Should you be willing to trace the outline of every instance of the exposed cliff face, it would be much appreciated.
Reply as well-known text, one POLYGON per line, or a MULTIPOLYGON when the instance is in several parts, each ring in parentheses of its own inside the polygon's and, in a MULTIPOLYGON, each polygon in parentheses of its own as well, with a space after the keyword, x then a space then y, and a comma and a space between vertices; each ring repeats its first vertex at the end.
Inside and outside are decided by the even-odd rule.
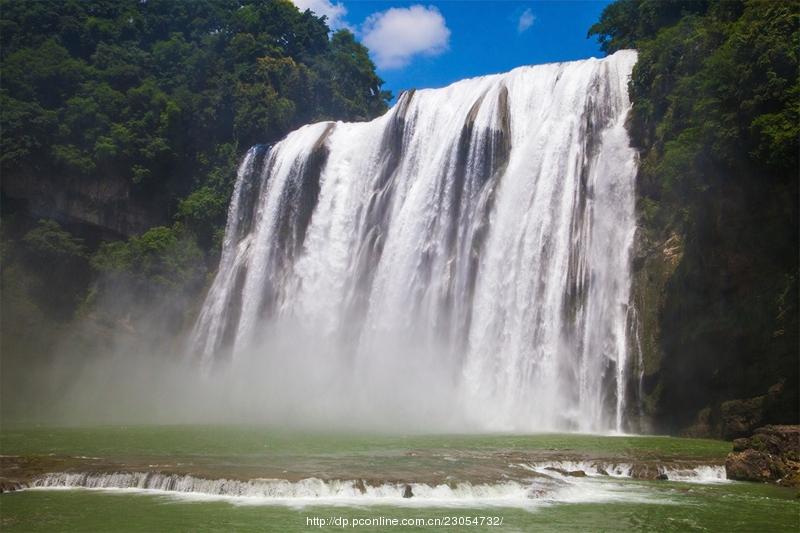
POLYGON ((681 260, 683 249, 683 240, 679 233, 673 232, 666 237, 660 236, 640 223, 635 239, 634 252, 632 267, 632 304, 635 311, 632 317, 630 344, 639 357, 634 360, 634 375, 638 381, 630 390, 637 390, 639 413, 629 413, 634 429, 643 432, 652 431, 654 419, 658 411, 660 397, 663 387, 660 378, 661 363, 664 357, 664 352, 661 340, 662 336, 661 321, 667 284, 681 260))
MULTIPOLYGON (((641 354, 632 372, 640 376, 639 391, 640 420, 633 428, 693 436, 731 439, 747 435, 763 424, 793 423, 798 417, 797 345, 797 277, 786 271, 786 250, 792 246, 773 225, 776 219, 762 221, 763 235, 743 221, 756 206, 772 197, 786 198, 785 212, 792 213, 792 196, 753 188, 747 196, 720 185, 719 196, 707 205, 707 214, 693 210, 694 224, 660 225, 640 215, 633 261, 633 301, 636 322, 631 339, 641 354)), ((638 201, 640 208, 649 200, 640 190, 638 201)))
POLYGON ((103 173, 77 178, 67 178, 63 176, 45 173, 14 172, 4 175, 0 186, 3 196, 20 206, 34 219, 41 218, 55 219, 71 226, 81 226, 103 238, 119 238, 139 234, 151 227, 166 223, 169 219, 166 199, 162 196, 141 197, 132 191, 130 179, 103 173))

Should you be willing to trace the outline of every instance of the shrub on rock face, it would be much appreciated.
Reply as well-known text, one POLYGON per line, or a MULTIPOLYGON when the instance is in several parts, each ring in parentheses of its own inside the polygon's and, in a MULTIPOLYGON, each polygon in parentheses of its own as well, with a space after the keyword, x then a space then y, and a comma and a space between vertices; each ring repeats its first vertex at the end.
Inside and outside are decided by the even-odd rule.
POLYGON ((127 320, 138 313, 152 313, 152 309, 160 309, 164 315, 161 320, 175 328, 182 326, 187 303, 203 284, 207 270, 202 251, 197 244, 195 236, 186 230, 179 222, 170 227, 156 227, 128 240, 103 244, 91 259, 91 264, 97 275, 88 303, 112 321, 123 317, 127 320))
POLYGON ((763 423, 763 410, 764 396, 757 397, 745 400, 733 400, 725 402, 721 405, 722 420, 723 424, 722 433, 723 438, 727 440, 748 435, 752 433, 752 431, 763 423))
POLYGON ((23 237, 17 254, 25 270, 34 276, 28 276, 30 282, 26 284, 29 295, 38 306, 47 314, 62 319, 69 318, 81 298, 81 294, 88 282, 87 267, 87 252, 83 240, 75 237, 54 220, 43 219, 23 237))
POLYGON ((128 242, 117 242, 104 244, 92 258, 92 266, 102 274, 109 276, 126 277, 138 284, 154 285, 158 290, 182 290, 193 284, 200 283, 205 272, 202 255, 192 235, 183 230, 179 224, 172 227, 157 227, 149 230, 140 236, 132 237, 128 242))

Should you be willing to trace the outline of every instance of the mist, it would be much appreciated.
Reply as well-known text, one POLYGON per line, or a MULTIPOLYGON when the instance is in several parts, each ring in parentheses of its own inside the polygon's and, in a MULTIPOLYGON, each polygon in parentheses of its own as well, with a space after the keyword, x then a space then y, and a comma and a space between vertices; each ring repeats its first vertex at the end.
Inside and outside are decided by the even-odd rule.
MULTIPOLYGON (((345 370, 353 355, 316 333, 315 329, 290 320, 267 324, 247 350, 241 350, 206 366, 190 349, 186 331, 177 333, 164 326, 169 310, 157 302, 140 311, 143 319, 116 325, 110 337, 101 341, 95 316, 77 322, 51 355, 35 362, 4 360, 3 414, 6 425, 22 419, 28 424, 82 425, 115 424, 255 424, 302 430, 356 430, 388 432, 444 432, 469 429, 472 425, 459 407, 456 377, 435 351, 412 343, 389 342, 377 357, 383 362, 372 366, 368 373, 345 370)), ((115 292, 118 298, 130 289, 118 285, 115 292)), ((107 305, 100 305, 98 312, 112 313, 107 305)))

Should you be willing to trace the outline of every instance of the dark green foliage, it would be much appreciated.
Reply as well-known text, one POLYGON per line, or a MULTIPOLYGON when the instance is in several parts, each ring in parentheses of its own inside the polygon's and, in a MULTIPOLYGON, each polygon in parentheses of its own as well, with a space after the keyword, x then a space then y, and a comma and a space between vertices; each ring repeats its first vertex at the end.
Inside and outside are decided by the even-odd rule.
POLYGON ((4 219, 3 226, 1 262, 2 268, 3 317, 4 326, 20 321, 21 323, 54 320, 66 320, 71 318, 76 308, 81 302, 90 279, 87 251, 83 242, 52 220, 39 220, 32 228, 13 219, 4 219), (19 311, 20 317, 7 316, 7 310, 12 316, 19 311))
POLYGON ((48 264, 76 261, 85 258, 86 251, 81 239, 75 238, 69 233, 63 230, 57 222, 50 220, 39 220, 38 226, 26 233, 23 239, 24 246, 31 259, 44 264, 48 264))
POLYGON ((686 15, 705 12, 711 0, 619 0, 605 8, 600 20, 589 29, 589 36, 596 35, 603 50, 609 54, 621 49, 636 48, 640 45, 642 40, 651 39, 661 29, 674 24, 686 15))
POLYGON ((86 249, 82 241, 63 229, 57 222, 50 220, 39 220, 37 225, 23 236, 18 258, 25 269, 34 274, 28 285, 28 290, 38 307, 54 318, 68 318, 80 302, 89 280, 86 249))
POLYGON ((32 278, 28 290, 40 309, 54 317, 69 317, 79 302, 89 279, 86 252, 83 242, 61 228, 59 224, 51 220, 40 220, 37 226, 26 233, 23 238, 19 258, 26 269, 37 275, 32 278))
POLYGON ((91 259, 91 265, 98 276, 87 303, 90 308, 101 310, 105 320, 123 322, 153 319, 150 315, 157 312, 162 326, 170 332, 185 326, 186 312, 203 286, 207 270, 204 254, 198 245, 195 236, 179 223, 169 227, 154 227, 140 236, 133 237, 126 242, 120 241, 103 243, 91 259))
MULTIPOLYGON (((44 174, 61 176, 64 181, 99 174, 125 177, 137 198, 166 197, 172 206, 195 189, 210 188, 224 200, 228 196, 236 159, 252 144, 273 142, 298 125, 321 119, 366 119, 384 112, 388 97, 365 50, 346 29, 329 36, 325 21, 309 12, 302 13, 288 0, 255 1, 201 0, 178 2, 171 0, 93 0, 5 0, 0 3, 0 54, 2 73, 0 127, 3 131, 0 170, 7 177, 44 174)), ((209 233, 205 219, 199 231, 209 233)))
MULTIPOLYGON (((85 246, 50 220, 4 241, 5 278, 19 298, 4 299, 3 327, 7 327, 30 301, 47 312, 49 304, 66 321, 85 300, 84 314, 103 309, 155 305, 168 300, 177 324, 189 314, 216 260, 237 161, 251 144, 274 142, 301 124, 325 119, 346 120, 369 119, 385 111, 389 97, 366 51, 346 29, 330 35, 324 19, 297 9, 289 0, 0 0, 0 172, 5 183, 53 182, 61 195, 87 195, 88 183, 108 183, 109 191, 128 184, 112 201, 133 205, 132 213, 146 212, 152 225, 163 224, 124 241, 108 241, 107 227, 91 228, 91 216, 73 229, 101 236, 85 246)), ((53 218, 72 219, 72 213, 52 212, 53 218)), ((17 203, 20 216, 27 214, 25 201, 17 203)), ((104 316, 110 323, 120 317, 104 316)), ((3 224, 11 219, 5 210, 3 224)))
POLYGON ((770 386, 786 379, 786 391, 795 399, 794 406, 770 422, 797 422, 798 360, 798 141, 800 134, 800 72, 797 65, 800 40, 800 4, 796 1, 739 1, 667 2, 647 0, 621 0, 609 6, 589 34, 597 34, 606 51, 635 46, 640 55, 629 87, 634 105, 629 125, 634 142, 641 149, 640 206, 644 228, 657 240, 675 232, 685 235, 682 260, 667 285, 660 317, 663 353, 659 421, 668 430, 686 426, 697 411, 729 399, 763 395, 770 386))
POLYGON ((171 290, 188 291, 202 283, 205 272, 204 257, 193 236, 177 224, 172 227, 155 227, 140 236, 131 238, 127 243, 121 241, 104 243, 92 257, 91 264, 101 274, 115 278, 121 277, 133 282, 136 286, 157 291, 171 290))
POLYGON ((194 230, 202 246, 206 249, 211 247, 215 230, 219 229, 219 221, 223 220, 227 211, 227 198, 207 185, 196 190, 179 203, 178 210, 176 217, 194 230))

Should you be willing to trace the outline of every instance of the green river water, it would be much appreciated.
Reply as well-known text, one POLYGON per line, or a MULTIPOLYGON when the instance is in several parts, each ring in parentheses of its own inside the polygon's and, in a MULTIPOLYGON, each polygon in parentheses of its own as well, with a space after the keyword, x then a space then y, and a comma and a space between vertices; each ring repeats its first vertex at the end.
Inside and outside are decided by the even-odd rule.
POLYGON ((84 472, 159 472, 213 479, 282 479, 292 481, 315 478, 327 480, 362 479, 376 486, 382 483, 470 484, 493 488, 507 483, 532 484, 542 488, 521 499, 516 493, 501 497, 486 497, 480 492, 462 497, 426 497, 418 491, 414 498, 380 497, 323 498, 305 497, 276 498, 129 489, 39 488, 0 494, 0 528, 3 532, 98 531, 473 531, 728 531, 759 532, 800 531, 800 500, 795 489, 720 480, 645 480, 597 475, 577 479, 554 474, 552 479, 523 466, 564 460, 614 464, 704 465, 721 466, 731 443, 707 440, 652 437, 557 434, 525 435, 382 435, 290 433, 255 427, 203 426, 2 429, 0 436, 4 478, 32 479, 49 471, 84 472), (429 525, 352 526, 354 521, 415 519, 429 525), (322 519, 335 523, 318 526, 322 519))

